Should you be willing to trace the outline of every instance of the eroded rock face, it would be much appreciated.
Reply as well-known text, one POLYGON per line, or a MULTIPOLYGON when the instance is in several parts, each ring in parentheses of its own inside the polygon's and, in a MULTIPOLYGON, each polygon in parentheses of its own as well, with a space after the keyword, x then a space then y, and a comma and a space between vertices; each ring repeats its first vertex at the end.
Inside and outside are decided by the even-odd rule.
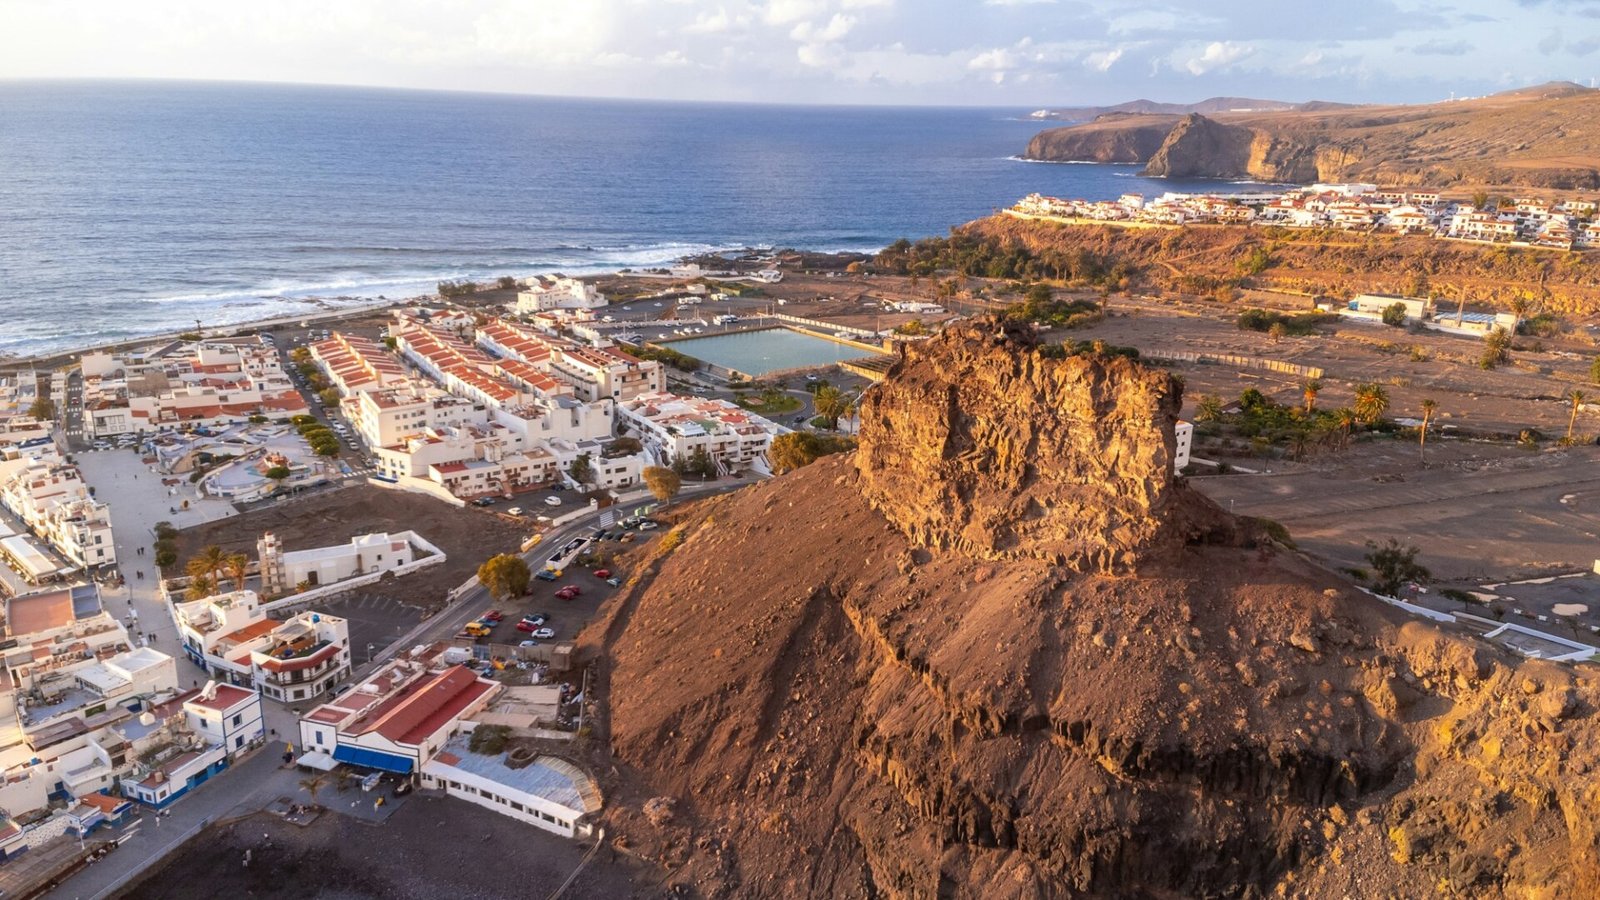
POLYGON ((857 464, 863 493, 873 506, 915 542, 927 547, 954 549, 983 559, 1039 559, 1081 570, 1113 571, 1130 567, 1142 551, 1169 534, 1167 512, 1173 501, 1174 424, 1181 401, 1181 388, 1168 373, 1115 357, 1083 356, 1051 360, 1034 349, 1028 331, 991 320, 979 320, 907 349, 887 380, 863 399, 857 464))
POLYGON ((1247 174, 1254 136, 1249 128, 1220 123, 1197 114, 1189 114, 1179 121, 1147 164, 1143 174, 1154 176, 1177 177, 1237 176, 1247 174))

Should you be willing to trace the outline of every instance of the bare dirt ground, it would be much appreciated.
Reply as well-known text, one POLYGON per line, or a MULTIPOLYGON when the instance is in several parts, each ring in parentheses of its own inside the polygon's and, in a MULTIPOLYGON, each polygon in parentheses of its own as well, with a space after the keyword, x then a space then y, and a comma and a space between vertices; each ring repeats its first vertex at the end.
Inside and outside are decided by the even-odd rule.
POLYGON ((472 507, 456 508, 426 496, 371 487, 363 484, 305 496, 184 531, 179 535, 179 565, 207 545, 217 544, 227 551, 256 555, 256 542, 264 531, 275 531, 289 551, 345 543, 360 533, 414 531, 446 552, 446 563, 352 592, 352 597, 377 596, 420 608, 440 608, 447 592, 471 577, 484 560, 498 553, 515 551, 532 527, 486 509, 472 507))
MULTIPOLYGON (((134 900, 173 900, 198 897, 333 898, 344 900, 439 897, 476 898, 546 897, 576 868, 588 848, 454 798, 419 796, 411 798, 385 823, 377 826, 328 812, 306 827, 295 826, 265 812, 209 831, 189 843, 168 862, 120 896, 134 900), (253 851, 250 867, 242 865, 246 849, 253 851)), ((619 898, 655 896, 654 882, 642 867, 603 848, 581 873, 565 896, 585 898, 619 898)))
POLYGON ((1272 474, 1192 477, 1192 484, 1234 513, 1269 518, 1286 526, 1299 548, 1337 567, 1365 567, 1365 542, 1395 538, 1420 548, 1419 560, 1439 579, 1484 581, 1536 577, 1556 572, 1588 569, 1600 553, 1600 518, 1593 513, 1600 494, 1600 449, 1590 446, 1534 451, 1477 443, 1442 441, 1429 448, 1427 468, 1421 465, 1415 443, 1403 440, 1382 439, 1354 445, 1349 453, 1304 465, 1271 463, 1272 474))

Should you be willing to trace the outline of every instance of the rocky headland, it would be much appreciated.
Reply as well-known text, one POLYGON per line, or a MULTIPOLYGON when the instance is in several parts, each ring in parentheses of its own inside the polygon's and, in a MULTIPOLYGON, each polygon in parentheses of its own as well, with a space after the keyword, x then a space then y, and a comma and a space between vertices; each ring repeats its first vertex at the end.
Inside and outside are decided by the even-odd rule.
POLYGON ((1597 690, 1593 670, 1512 658, 1473 638, 1443 632, 1357 592, 1198 495, 1172 474, 1173 428, 1182 386, 1169 374, 1125 359, 1042 351, 1027 331, 979 319, 906 350, 862 407, 860 449, 722 498, 679 507, 669 536, 636 552, 634 581, 582 636, 606 705, 596 727, 609 746, 608 831, 629 851, 660 865, 674 891, 716 897, 1350 897, 1355 896, 1562 897, 1600 894, 1597 690))

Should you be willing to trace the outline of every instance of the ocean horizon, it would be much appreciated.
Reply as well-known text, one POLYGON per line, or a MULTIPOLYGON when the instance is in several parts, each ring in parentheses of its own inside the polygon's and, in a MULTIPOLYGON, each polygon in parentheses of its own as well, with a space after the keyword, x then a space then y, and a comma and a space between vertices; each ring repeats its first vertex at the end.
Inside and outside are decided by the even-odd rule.
POLYGON ((133 81, 0 82, 0 210, 0 285, 9 301, 10 327, 0 334, 0 354, 26 355, 154 335, 429 294, 440 280, 558 272, 582 274, 667 264, 685 255, 752 247, 871 252, 901 237, 919 238, 990 213, 1031 192, 1091 198, 1217 186, 1216 182, 1145 179, 1128 165, 1040 166, 1017 157, 1040 124, 1014 108, 835 107, 656 102, 252 83, 133 81))

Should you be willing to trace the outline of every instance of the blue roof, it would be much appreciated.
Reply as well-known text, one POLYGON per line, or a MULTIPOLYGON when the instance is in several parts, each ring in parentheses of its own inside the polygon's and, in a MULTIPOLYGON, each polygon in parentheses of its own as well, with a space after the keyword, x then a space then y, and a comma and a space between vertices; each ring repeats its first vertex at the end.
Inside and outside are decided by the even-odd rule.
POLYGON ((415 761, 412 757, 386 753, 359 747, 340 745, 334 749, 333 757, 336 761, 362 767, 405 774, 409 774, 413 769, 415 761))

